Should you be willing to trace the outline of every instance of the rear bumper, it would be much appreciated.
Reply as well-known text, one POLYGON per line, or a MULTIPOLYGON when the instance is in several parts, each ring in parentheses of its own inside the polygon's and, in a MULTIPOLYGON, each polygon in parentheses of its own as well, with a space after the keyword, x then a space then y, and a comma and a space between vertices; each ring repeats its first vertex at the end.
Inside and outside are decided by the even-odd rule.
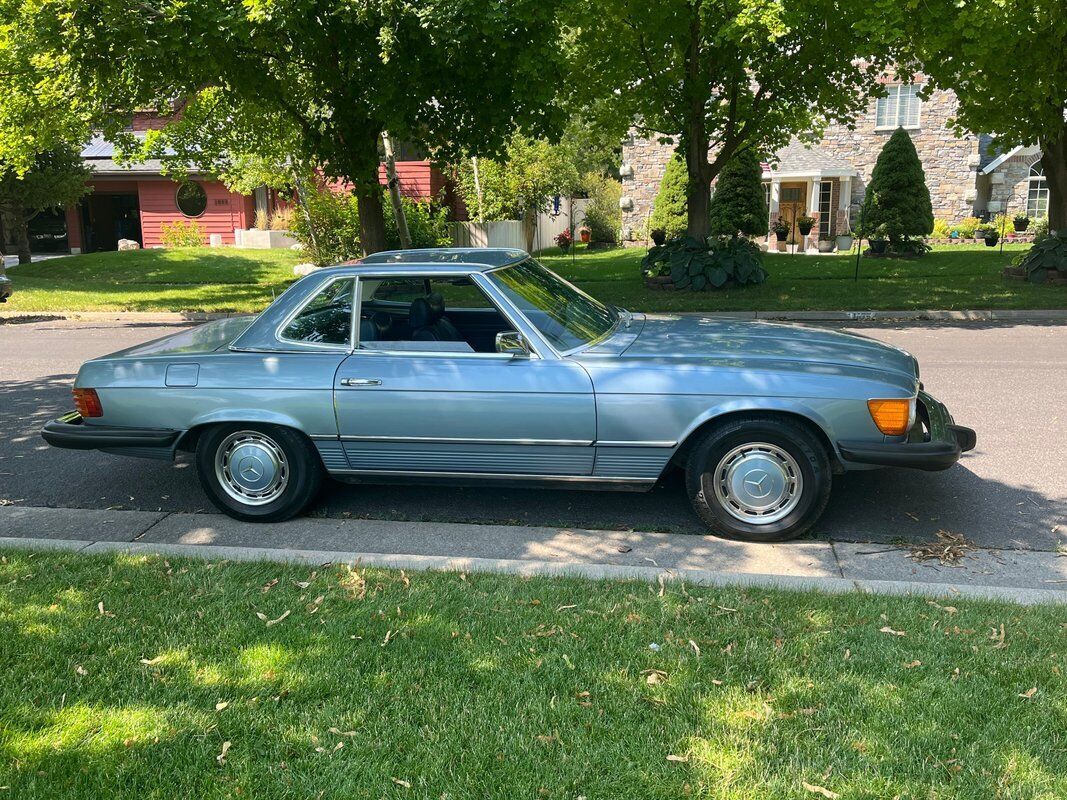
POLYGON ((972 450, 976 444, 976 433, 972 429, 955 424, 950 414, 943 404, 924 392, 920 392, 918 398, 918 420, 907 442, 839 441, 838 446, 843 461, 858 464, 912 468, 930 471, 946 470, 958 461, 962 453, 972 450))
POLYGON ((172 458, 175 445, 181 432, 175 430, 134 428, 85 424, 78 412, 72 412, 46 424, 41 432, 42 438, 51 446, 68 449, 85 450, 101 450, 129 455, 162 458, 172 458))

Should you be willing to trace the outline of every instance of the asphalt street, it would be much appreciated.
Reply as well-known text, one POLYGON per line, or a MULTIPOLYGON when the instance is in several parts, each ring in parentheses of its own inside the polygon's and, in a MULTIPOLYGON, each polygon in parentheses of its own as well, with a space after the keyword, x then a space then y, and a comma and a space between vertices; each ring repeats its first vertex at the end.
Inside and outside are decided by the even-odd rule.
MULTIPOLYGON (((884 470, 836 477, 831 501, 815 535, 839 541, 913 541, 931 538, 941 529, 963 534, 982 547, 1051 550, 1067 547, 1067 326, 1054 324, 900 322, 857 324, 845 328, 907 349, 919 357, 926 389, 946 402, 958 421, 978 431, 978 447, 955 467, 943 473, 884 470)), ((212 510, 186 457, 175 464, 48 448, 37 434, 42 424, 71 408, 69 389, 78 367, 84 360, 179 330, 181 326, 55 321, 0 325, 0 505, 187 512, 212 510)), ((645 494, 480 488, 329 485, 312 516, 396 520, 459 522, 691 533, 703 532, 684 495, 678 476, 670 476, 653 491, 645 494)))

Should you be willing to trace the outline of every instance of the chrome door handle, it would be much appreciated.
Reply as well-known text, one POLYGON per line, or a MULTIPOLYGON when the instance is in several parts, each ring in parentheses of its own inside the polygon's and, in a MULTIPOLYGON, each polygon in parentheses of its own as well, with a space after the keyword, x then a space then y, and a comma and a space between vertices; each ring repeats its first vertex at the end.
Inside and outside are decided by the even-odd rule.
POLYGON ((367 379, 345 378, 340 381, 340 385, 347 387, 355 387, 378 386, 382 384, 382 380, 378 379, 367 379))

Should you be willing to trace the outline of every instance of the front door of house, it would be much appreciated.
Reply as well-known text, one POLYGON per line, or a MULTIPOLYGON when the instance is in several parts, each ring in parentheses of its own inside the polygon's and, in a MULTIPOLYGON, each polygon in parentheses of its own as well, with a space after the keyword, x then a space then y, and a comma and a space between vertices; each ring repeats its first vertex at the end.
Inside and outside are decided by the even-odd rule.
POLYGON ((803 182, 783 182, 780 188, 779 215, 790 228, 788 243, 795 244, 802 239, 796 227, 796 220, 805 214, 807 209, 807 184, 803 182))

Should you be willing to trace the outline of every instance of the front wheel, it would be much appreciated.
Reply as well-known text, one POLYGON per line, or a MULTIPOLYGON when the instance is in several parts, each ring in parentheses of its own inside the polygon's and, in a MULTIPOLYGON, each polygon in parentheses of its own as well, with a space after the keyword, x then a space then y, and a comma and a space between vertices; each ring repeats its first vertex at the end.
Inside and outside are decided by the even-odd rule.
POLYGON ((229 424, 215 426, 204 433, 198 440, 195 457, 198 475, 202 486, 216 507, 229 516, 245 521, 272 522, 287 520, 301 513, 314 498, 321 486, 323 468, 319 457, 312 444, 298 432, 279 426, 253 424, 229 424))
POLYGON ((828 500, 832 481, 829 458, 823 445, 809 429, 800 422, 774 417, 750 417, 729 420, 709 430, 690 452, 686 466, 686 488, 695 510, 714 534, 734 539, 757 542, 781 541, 802 535, 818 520, 828 500))

